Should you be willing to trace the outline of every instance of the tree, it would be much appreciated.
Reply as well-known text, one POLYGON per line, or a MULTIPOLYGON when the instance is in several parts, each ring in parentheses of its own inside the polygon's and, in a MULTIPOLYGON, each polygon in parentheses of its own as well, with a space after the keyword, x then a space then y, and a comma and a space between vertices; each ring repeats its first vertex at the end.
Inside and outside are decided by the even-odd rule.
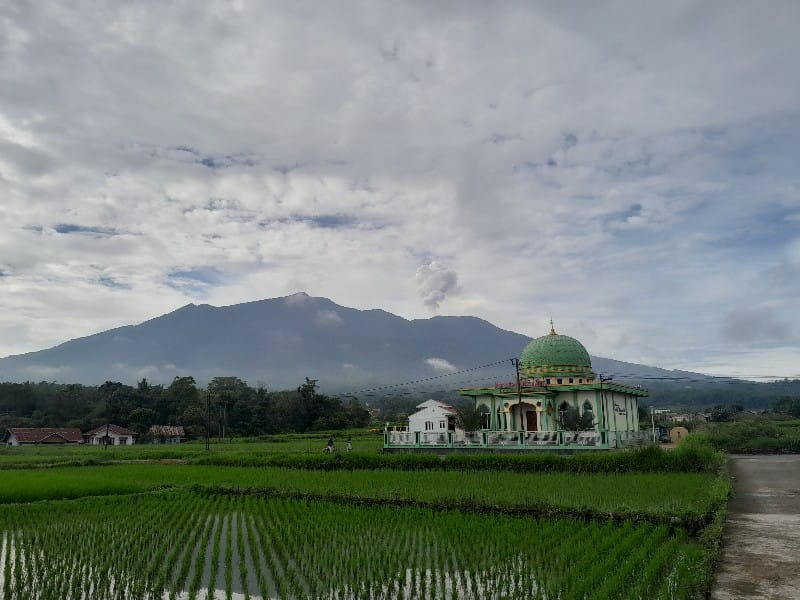
POLYGON ((228 376, 213 378, 209 383, 207 389, 219 413, 219 436, 224 439, 228 434, 229 417, 233 417, 231 425, 234 431, 240 430, 245 426, 249 427, 252 415, 246 405, 250 389, 244 381, 237 377, 228 376))
POLYGON ((365 427, 370 423, 371 416, 368 410, 359 402, 357 398, 353 397, 348 400, 342 407, 347 416, 348 428, 358 428, 365 427))
POLYGON ((158 412, 160 424, 170 424, 176 422, 178 415, 182 414, 190 406, 201 406, 200 396, 194 377, 190 376, 176 376, 166 390, 164 397, 164 401, 155 409, 158 412))
POLYGON ((577 407, 569 406, 559 410, 558 424, 564 431, 584 431, 594 429, 594 416, 592 412, 587 410, 581 413, 577 407))
POLYGON ((800 398, 792 398, 788 396, 784 396, 776 400, 773 406, 773 412, 785 414, 796 418, 800 418, 800 398))
POLYGON ((728 406, 722 405, 715 405, 710 412, 710 421, 715 422, 724 422, 732 420, 736 413, 742 412, 743 407, 739 405, 728 406))
POLYGON ((151 425, 155 424, 158 417, 156 411, 150 408, 135 408, 130 413, 128 417, 128 427, 141 435, 147 432, 151 425))
POLYGON ((479 410, 474 405, 470 404, 461 406, 456 409, 457 414, 456 419, 458 426, 465 431, 472 432, 480 430, 482 423, 482 416, 479 410))

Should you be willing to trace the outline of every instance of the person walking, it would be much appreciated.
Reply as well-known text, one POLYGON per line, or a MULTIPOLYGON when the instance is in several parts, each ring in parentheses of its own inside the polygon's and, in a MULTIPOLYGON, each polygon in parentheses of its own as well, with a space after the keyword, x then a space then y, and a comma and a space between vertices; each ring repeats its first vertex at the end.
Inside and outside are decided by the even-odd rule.
POLYGON ((352 450, 352 440, 351 436, 348 436, 347 441, 347 452, 351 452, 352 450))

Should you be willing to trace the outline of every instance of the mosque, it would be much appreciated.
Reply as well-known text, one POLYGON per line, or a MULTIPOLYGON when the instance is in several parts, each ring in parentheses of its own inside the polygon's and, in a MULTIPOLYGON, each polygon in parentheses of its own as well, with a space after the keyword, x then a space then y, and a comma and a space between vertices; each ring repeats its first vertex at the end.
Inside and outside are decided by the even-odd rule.
POLYGON ((469 432, 450 427, 445 431, 425 431, 387 432, 384 447, 399 447, 471 447, 517 449, 531 449, 561 447, 612 448, 638 444, 646 439, 647 433, 639 431, 638 401, 649 394, 643 387, 624 385, 599 376, 593 371, 589 354, 581 342, 569 336, 557 334, 551 320, 550 332, 531 341, 523 350, 519 359, 515 361, 517 376, 513 382, 496 383, 490 387, 458 389, 459 394, 473 399, 475 408, 481 419, 479 431, 469 432))

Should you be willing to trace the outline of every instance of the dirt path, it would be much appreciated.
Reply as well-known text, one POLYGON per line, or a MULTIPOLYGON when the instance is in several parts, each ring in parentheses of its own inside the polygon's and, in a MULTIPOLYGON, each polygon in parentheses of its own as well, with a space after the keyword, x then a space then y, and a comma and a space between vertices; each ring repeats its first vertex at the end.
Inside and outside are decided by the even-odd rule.
POLYGON ((800 599, 800 455, 777 456, 732 456, 735 496, 731 501, 724 537, 724 548, 712 595, 713 600, 746 599, 800 599))

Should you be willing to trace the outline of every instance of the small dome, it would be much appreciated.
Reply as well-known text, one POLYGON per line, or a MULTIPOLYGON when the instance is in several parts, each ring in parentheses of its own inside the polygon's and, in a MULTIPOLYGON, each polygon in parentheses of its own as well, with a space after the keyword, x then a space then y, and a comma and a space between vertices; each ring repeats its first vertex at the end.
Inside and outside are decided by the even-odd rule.
POLYGON ((593 379, 595 375, 592 371, 591 360, 586 348, 574 338, 556 333, 551 323, 551 330, 549 334, 535 339, 528 344, 523 351, 520 361, 521 372, 532 377, 576 376, 593 379))

